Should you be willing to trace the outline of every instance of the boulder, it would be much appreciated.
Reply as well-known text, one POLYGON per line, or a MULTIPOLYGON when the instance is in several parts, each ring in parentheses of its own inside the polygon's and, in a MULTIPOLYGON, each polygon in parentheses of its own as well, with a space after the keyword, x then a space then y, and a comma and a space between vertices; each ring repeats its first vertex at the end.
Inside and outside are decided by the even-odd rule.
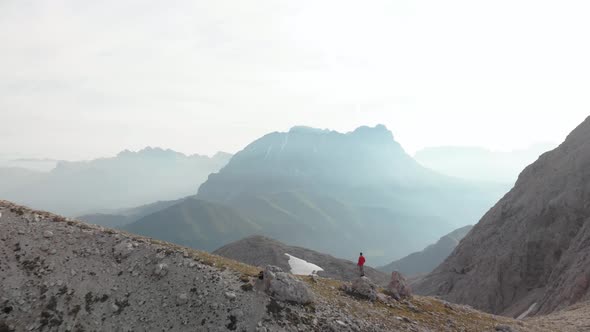
POLYGON ((351 295, 370 300, 371 301, 375 301, 377 298, 377 288, 375 284, 371 280, 365 276, 363 276, 354 280, 351 284, 345 284, 342 286, 342 290, 351 295))
POLYGON ((285 272, 281 268, 274 266, 267 266, 264 271, 263 278, 265 292, 280 301, 291 302, 301 304, 308 304, 314 301, 313 295, 312 293, 304 282, 290 274, 285 272))
POLYGON ((386 289, 386 293, 391 296, 398 300, 405 298, 411 297, 412 293, 411 288, 401 273, 394 271, 391 275, 391 279, 386 289))
POLYGON ((155 266, 153 273, 153 275, 159 278, 166 276, 168 273, 169 268, 167 264, 163 263, 160 263, 155 266))

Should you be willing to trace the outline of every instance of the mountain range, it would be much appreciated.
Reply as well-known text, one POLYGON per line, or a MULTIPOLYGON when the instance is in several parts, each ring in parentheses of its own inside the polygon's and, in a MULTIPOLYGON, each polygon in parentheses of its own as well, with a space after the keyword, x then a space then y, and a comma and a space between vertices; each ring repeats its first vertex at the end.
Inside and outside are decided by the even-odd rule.
POLYGON ((362 250, 374 264, 385 264, 393 257, 402 257, 436 241, 441 235, 477 220, 504 192, 504 187, 488 183, 476 183, 441 175, 422 166, 412 159, 394 139, 392 133, 383 126, 362 127, 348 133, 294 126, 289 132, 275 132, 256 140, 234 155, 228 164, 217 173, 211 174, 198 190, 196 198, 170 207, 154 215, 137 220, 125 229, 149 236, 182 243, 200 249, 210 250, 245 236, 259 234, 287 243, 312 249, 338 257, 350 258, 362 250), (223 209, 219 227, 214 227, 216 212, 223 209), (233 224, 232 233, 227 229, 233 224))
POLYGON ((525 168, 519 177, 514 188, 508 193, 480 220, 443 263, 417 284, 416 289, 423 294, 437 295, 454 302, 467 304, 485 311, 517 317, 521 316, 547 314, 590 299, 590 116, 573 131, 559 147, 542 155, 537 161, 525 168))
POLYGON ((196 155, 188 156, 174 151, 157 148, 146 148, 137 152, 123 151, 115 157, 76 162, 59 161, 54 169, 48 172, 42 172, 19 168, 0 168, 0 197, 38 208, 49 210, 68 215, 77 215, 115 210, 165 200, 173 200, 194 194, 195 188, 205 181, 210 173, 217 171, 227 163, 232 156, 223 152, 211 157, 196 155))

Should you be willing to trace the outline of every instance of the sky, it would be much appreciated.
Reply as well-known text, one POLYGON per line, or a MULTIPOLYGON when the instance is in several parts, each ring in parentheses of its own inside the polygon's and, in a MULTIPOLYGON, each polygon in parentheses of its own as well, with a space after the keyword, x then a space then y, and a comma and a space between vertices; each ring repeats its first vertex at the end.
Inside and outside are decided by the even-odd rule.
POLYGON ((113 155, 122 150, 158 146, 188 153, 212 154, 219 150, 235 152, 262 135, 300 125, 349 131, 361 125, 385 124, 410 154, 423 147, 445 145, 470 145, 502 150, 521 148, 539 142, 559 142, 590 113, 590 45, 588 41, 590 1, 499 0, 493 1, 453 0, 382 0, 364 1, 292 0, 213 1, 87 0, 0 0, 0 154, 68 159, 86 159, 113 155))

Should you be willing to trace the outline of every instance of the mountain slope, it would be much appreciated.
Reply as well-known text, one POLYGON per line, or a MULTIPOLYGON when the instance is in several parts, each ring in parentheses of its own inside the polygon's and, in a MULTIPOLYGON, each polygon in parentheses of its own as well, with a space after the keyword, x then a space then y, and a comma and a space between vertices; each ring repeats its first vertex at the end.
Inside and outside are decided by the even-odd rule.
MULTIPOLYGON (((47 209, 70 215, 81 215, 109 209, 117 209, 149 203, 162 200, 171 200, 193 195, 196 187, 206 180, 208 175, 219 170, 228 162, 231 155, 220 153, 211 158, 197 155, 188 156, 174 151, 155 148, 147 148, 138 152, 124 151, 112 158, 104 158, 81 162, 58 162, 56 168, 49 172, 36 172, 34 177, 21 176, 19 182, 9 186, 0 186, 0 197, 40 208, 47 209)), ((3 176, 4 172, 0 170, 0 183, 14 182, 15 176, 10 174, 3 176)))
POLYGON ((187 198, 167 208, 146 216, 121 228, 133 233, 154 237, 158 239, 209 251, 213 250, 218 247, 219 243, 226 243, 237 240, 243 237, 260 231, 260 226, 243 217, 232 209, 217 203, 207 202, 193 198, 187 198))
MULTIPOLYGON (((317 272, 318 276, 347 281, 351 281, 358 278, 359 273, 355 262, 345 260, 304 248, 287 245, 273 239, 262 236, 251 236, 229 244, 222 247, 214 251, 214 254, 229 258, 251 265, 256 266, 273 265, 278 266, 287 271, 291 271, 288 254, 319 266, 324 270, 317 272)), ((386 285, 389 281, 389 276, 367 266, 365 270, 366 275, 373 281, 382 285, 386 285)))
POLYGON ((146 216, 182 202, 185 199, 178 199, 180 200, 166 201, 160 201, 136 207, 118 210, 114 210, 102 213, 96 213, 79 216, 78 219, 82 221, 107 227, 118 228, 132 223, 146 216))
MULTIPOLYGON (((343 331, 358 332, 405 331, 460 330, 491 330, 504 326, 524 332, 556 330, 550 321, 541 326, 485 314, 466 307, 449 304, 433 298, 417 297, 401 302, 392 301, 382 295, 373 303, 349 296, 338 290, 342 283, 331 279, 291 278, 300 287, 307 287, 313 297, 313 304, 305 305, 282 301, 265 291, 263 282, 257 280, 258 269, 225 258, 100 227, 89 225, 44 212, 35 211, 0 200, 0 286, 0 331, 91 331, 95 330, 186 331, 343 331)), ((574 327, 560 325, 562 331, 572 331, 574 327)))
POLYGON ((517 316, 530 309, 532 315, 552 312, 578 302, 590 299, 590 157, 590 116, 568 136, 564 143, 554 150, 546 153, 522 172, 514 188, 507 194, 488 212, 444 262, 421 282, 417 288, 422 294, 436 294, 454 302, 465 303, 486 311, 517 316))
POLYGON ((456 230, 442 237, 434 244, 427 247, 422 251, 413 253, 399 260, 378 268, 379 271, 387 272, 398 271, 407 276, 415 276, 428 273, 434 269, 448 257, 463 238, 466 236, 473 226, 469 225, 456 230))

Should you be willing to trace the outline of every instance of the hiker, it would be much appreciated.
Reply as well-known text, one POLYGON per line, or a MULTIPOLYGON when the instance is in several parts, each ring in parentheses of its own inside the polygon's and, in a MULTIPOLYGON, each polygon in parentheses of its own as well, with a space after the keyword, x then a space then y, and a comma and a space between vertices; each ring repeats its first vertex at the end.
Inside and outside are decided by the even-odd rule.
POLYGON ((364 271, 365 257, 364 258, 362 251, 358 259, 358 263, 357 264, 359 268, 360 275, 361 277, 365 276, 364 271))

